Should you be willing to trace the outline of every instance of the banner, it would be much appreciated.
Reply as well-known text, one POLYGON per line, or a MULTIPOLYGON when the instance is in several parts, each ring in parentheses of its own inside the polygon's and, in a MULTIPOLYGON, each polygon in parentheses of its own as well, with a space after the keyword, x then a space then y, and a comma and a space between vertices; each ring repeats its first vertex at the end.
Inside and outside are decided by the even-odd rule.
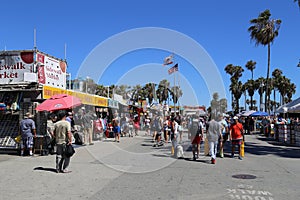
MULTIPOLYGON (((27 73, 34 73, 34 52, 32 51, 1 51, 0 54, 0 84, 12 84, 25 83, 24 78, 24 74, 27 73)), ((33 82, 36 80, 32 80, 33 82)))
POLYGON ((79 98, 83 104, 95 106, 104 107, 108 107, 108 99, 104 97, 100 97, 100 96, 83 93, 70 90, 66 90, 58 88, 47 86, 43 86, 43 99, 49 99, 51 96, 59 94, 65 94, 73 96, 79 98))
POLYGON ((59 88, 64 89, 66 88, 66 64, 65 62, 46 55, 40 52, 37 52, 36 58, 38 67, 38 71, 39 83, 41 84, 59 88))

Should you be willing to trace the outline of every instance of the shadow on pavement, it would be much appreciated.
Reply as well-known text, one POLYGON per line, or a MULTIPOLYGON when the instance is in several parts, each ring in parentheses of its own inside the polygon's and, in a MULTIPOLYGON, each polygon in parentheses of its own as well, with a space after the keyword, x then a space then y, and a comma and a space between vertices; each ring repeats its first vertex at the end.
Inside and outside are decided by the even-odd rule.
POLYGON ((206 164, 211 164, 210 160, 204 160, 196 159, 198 160, 193 160, 193 158, 184 158, 184 160, 194 162, 198 162, 206 164))
POLYGON ((34 168, 34 170, 45 171, 52 172, 56 173, 56 169, 54 168, 47 168, 41 167, 38 167, 34 168))
POLYGON ((257 143, 249 142, 245 142, 245 152, 250 154, 259 155, 267 155, 271 154, 276 155, 281 157, 290 158, 300 158, 300 150, 299 148, 284 146, 267 146, 257 145, 257 143))
POLYGON ((159 157, 164 157, 162 158, 169 157, 170 157, 170 155, 164 154, 152 154, 152 156, 159 157))

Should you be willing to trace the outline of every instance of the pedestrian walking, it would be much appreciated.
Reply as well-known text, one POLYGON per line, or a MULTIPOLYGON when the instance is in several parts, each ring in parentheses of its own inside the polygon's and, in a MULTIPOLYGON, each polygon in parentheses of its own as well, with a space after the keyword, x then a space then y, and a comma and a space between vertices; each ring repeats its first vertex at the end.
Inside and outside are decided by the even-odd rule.
POLYGON ((145 135, 149 136, 147 135, 150 135, 150 125, 151 121, 148 115, 145 117, 145 123, 144 121, 145 125, 145 132, 146 130, 145 135))
POLYGON ((220 136, 219 141, 219 145, 220 149, 219 147, 220 157, 222 158, 224 157, 223 146, 224 148, 224 143, 227 141, 229 133, 229 127, 227 122, 224 118, 223 115, 220 115, 219 118, 220 121, 218 122, 221 124, 222 128, 222 139, 220 136))
POLYGON ((190 128, 191 140, 193 156, 193 160, 197 160, 195 159, 199 158, 200 150, 200 144, 201 140, 203 137, 203 132, 204 128, 202 123, 199 119, 195 118, 193 118, 191 124, 190 128))
POLYGON ((232 144, 231 155, 232 159, 234 157, 235 147, 237 144, 238 148, 239 159, 242 160, 242 158, 241 154, 240 149, 242 142, 244 139, 243 128, 242 124, 238 121, 238 117, 236 116, 234 116, 233 119, 234 120, 230 127, 230 139, 232 144))
POLYGON ((218 122, 213 119, 212 119, 208 122, 207 126, 208 126, 207 134, 207 138, 209 143, 209 149, 211 157, 211 163, 214 164, 216 163, 216 158, 217 148, 219 137, 222 141, 222 125, 218 122))
POLYGON ((134 115, 133 124, 134 128, 135 136, 138 136, 140 128, 140 122, 139 117, 136 113, 136 115, 134 115))
POLYGON ((72 141, 71 124, 67 121, 66 120, 67 115, 66 111, 62 110, 61 110, 59 111, 58 112, 58 117, 60 120, 54 124, 54 136, 56 140, 57 149, 56 150, 56 172, 59 173, 67 173, 72 172, 68 170, 68 169, 70 162, 70 157, 67 157, 65 153, 66 145, 72 145, 72 141))
POLYGON ((114 119, 113 122, 113 130, 115 139, 116 140, 114 141, 119 143, 120 141, 120 135, 121 133, 120 124, 118 120, 119 119, 114 119))
POLYGON ((33 154, 32 150, 33 148, 33 138, 36 137, 36 129, 35 122, 30 118, 34 117, 30 114, 32 113, 27 112, 24 117, 24 119, 20 122, 20 126, 19 129, 22 140, 21 145, 21 156, 25 156, 24 155, 25 150, 29 150, 29 155, 32 156, 33 154))
POLYGON ((175 121, 178 123, 178 127, 179 139, 179 143, 182 143, 182 118, 179 112, 180 111, 176 111, 175 121))
POLYGON ((86 113, 85 107, 82 107, 83 113, 81 120, 81 126, 83 127, 84 133, 84 144, 82 145, 87 145, 88 141, 90 146, 94 144, 92 141, 93 129, 92 131, 93 123, 93 117, 91 113, 91 111, 87 112, 86 113))
POLYGON ((153 132, 153 137, 155 144, 152 146, 156 147, 161 146, 164 144, 161 142, 161 138, 163 123, 163 121, 159 115, 155 116, 154 117, 153 124, 154 134, 153 132))
POLYGON ((174 154, 178 143, 178 135, 179 137, 178 126, 179 126, 175 119, 176 118, 172 118, 171 120, 172 126, 171 130, 171 134, 170 137, 171 135, 172 148, 171 153, 174 154))

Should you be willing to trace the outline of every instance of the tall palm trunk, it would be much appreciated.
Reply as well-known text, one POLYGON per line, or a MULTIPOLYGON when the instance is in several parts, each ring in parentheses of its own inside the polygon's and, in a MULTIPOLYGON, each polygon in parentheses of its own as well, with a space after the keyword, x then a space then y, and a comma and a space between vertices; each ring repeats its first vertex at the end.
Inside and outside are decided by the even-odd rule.
POLYGON ((251 108, 248 110, 253 110, 253 96, 250 96, 250 102, 251 108))
POLYGON ((268 45, 268 63, 267 70, 266 85, 265 100, 265 112, 269 112, 269 106, 267 105, 269 102, 268 98, 269 92, 269 81, 270 65, 270 42, 268 45))

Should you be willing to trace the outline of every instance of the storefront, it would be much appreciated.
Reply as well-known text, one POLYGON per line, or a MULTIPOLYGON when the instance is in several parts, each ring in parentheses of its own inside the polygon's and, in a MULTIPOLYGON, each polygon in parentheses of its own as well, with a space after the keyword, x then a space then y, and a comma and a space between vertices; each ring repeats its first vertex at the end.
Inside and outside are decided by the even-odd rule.
POLYGON ((19 133, 19 123, 24 117, 25 113, 29 112, 34 115, 34 119, 37 126, 37 133, 41 133, 43 125, 41 121, 41 115, 36 113, 35 108, 37 104, 43 100, 42 94, 43 92, 43 87, 48 85, 53 87, 62 88, 66 88, 66 62, 39 51, 37 50, 20 50, 16 51, 0 51, 0 101, 1 106, 0 115, 0 149, 16 149, 18 146, 14 139, 19 133))

